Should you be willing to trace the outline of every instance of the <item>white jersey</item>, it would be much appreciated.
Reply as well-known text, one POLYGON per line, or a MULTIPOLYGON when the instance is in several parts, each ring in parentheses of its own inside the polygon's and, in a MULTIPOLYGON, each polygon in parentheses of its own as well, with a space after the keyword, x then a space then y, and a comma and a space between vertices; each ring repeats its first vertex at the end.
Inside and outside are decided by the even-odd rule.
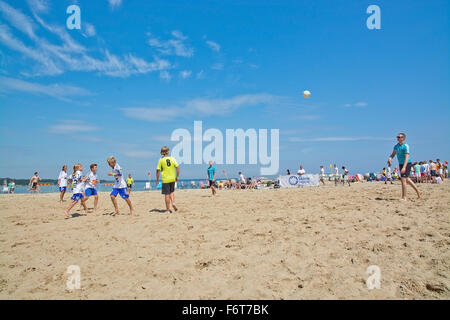
POLYGON ((98 176, 91 171, 87 177, 85 188, 92 188, 96 189, 96 187, 94 183, 94 181, 98 180, 97 177, 98 176))
POLYGON ((320 171, 320 175, 321 177, 325 176, 325 172, 324 168, 321 168, 320 171))
POLYGON ((66 172, 65 171, 61 171, 58 178, 59 182, 59 187, 67 187, 67 179, 68 181, 67 176, 68 176, 66 172))
POLYGON ((238 181, 242 183, 245 183, 245 178, 243 174, 242 173, 239 177, 239 180, 238 181))
POLYGON ((114 176, 115 181, 114 186, 115 189, 119 189, 126 188, 127 186, 125 180, 124 181, 122 170, 117 162, 113 170, 114 176))
POLYGON ((388 167, 386 173, 387 178, 389 178, 390 179, 392 175, 391 168, 392 167, 388 167))
POLYGON ((338 167, 335 167, 334 169, 334 173, 336 176, 339 175, 339 171, 338 167))
POLYGON ((73 193, 75 194, 79 193, 83 193, 84 189, 84 184, 85 184, 82 180, 83 175, 82 172, 82 171, 77 170, 79 171, 76 171, 72 178, 73 178, 73 193))

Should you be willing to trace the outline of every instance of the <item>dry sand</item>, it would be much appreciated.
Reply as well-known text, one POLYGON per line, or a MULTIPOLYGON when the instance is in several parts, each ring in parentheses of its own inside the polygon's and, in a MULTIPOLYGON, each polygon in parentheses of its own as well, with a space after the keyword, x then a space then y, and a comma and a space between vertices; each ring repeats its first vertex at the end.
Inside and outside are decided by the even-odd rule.
POLYGON ((63 211, 69 202, 60 205, 57 194, 17 195, 0 195, 0 299, 7 299, 417 299, 450 299, 450 185, 419 185, 424 195, 422 200, 413 199, 406 203, 399 201, 400 185, 377 183, 361 183, 347 187, 330 185, 303 189, 222 191, 213 199, 208 190, 180 190, 175 195, 180 211, 170 215, 151 210, 164 208, 160 192, 136 192, 131 195, 138 216, 130 217, 125 202, 118 199, 123 214, 112 218, 112 205, 106 192, 100 195, 100 208, 97 213, 78 216, 69 220, 63 220, 63 211), (66 291, 67 270, 68 265, 78 265, 81 269, 81 290, 66 291), (371 264, 381 268, 381 289, 368 290, 366 269, 371 264))

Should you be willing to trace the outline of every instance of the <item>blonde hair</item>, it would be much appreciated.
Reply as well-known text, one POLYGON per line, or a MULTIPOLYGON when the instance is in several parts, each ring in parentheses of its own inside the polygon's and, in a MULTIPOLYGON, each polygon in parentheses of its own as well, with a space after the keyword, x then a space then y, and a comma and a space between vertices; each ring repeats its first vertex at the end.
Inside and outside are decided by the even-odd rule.
POLYGON ((162 154, 160 155, 168 155, 170 151, 170 150, 167 146, 163 146, 161 149, 160 153, 162 154))
POLYGON ((109 165, 109 163, 114 161, 115 163, 116 160, 114 156, 111 156, 107 158, 107 162, 109 165))
POLYGON ((72 176, 74 176, 76 172, 80 168, 81 164, 79 163, 75 164, 73 167, 73 171, 72 176))

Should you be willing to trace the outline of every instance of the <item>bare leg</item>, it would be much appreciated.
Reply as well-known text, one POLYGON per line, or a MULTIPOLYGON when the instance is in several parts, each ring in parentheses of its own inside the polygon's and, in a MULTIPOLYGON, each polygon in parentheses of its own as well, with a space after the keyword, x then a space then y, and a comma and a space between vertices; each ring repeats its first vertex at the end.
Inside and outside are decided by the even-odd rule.
POLYGON ((166 211, 166 213, 170 213, 170 201, 171 203, 170 195, 167 195, 166 193, 165 197, 166 211))
POLYGON ((126 198, 125 200, 127 203, 129 207, 130 211, 130 215, 133 215, 134 211, 131 201, 129 198, 126 198))
POLYGON ((96 195, 94 199, 94 211, 98 210, 97 209, 98 199, 98 195, 96 195))
POLYGON ((421 198, 420 193, 418 189, 415 185, 411 180, 412 179, 407 178, 407 182, 416 192, 419 199, 421 198))
POLYGON ((173 191, 170 195, 170 200, 172 204, 172 206, 176 212, 178 210, 177 205, 176 207, 174 197, 174 193, 173 191))
POLYGON ((215 187, 213 186, 211 186, 212 194, 213 195, 217 194, 216 193, 215 187))
POLYGON ((65 201, 63 200, 65 193, 65 191, 61 191, 60 196, 60 202, 61 202, 65 201))
POLYGON ((69 213, 72 208, 74 207, 77 202, 78 201, 72 201, 72 202, 69 206, 65 211, 64 214, 65 212, 65 218, 67 219, 71 218, 70 217, 69 213))
POLYGON ((81 199, 81 204, 84 209, 86 213, 90 213, 93 212, 89 210, 86 205, 86 202, 88 198, 83 198, 85 199, 81 199))
POLYGON ((403 178, 402 176, 401 180, 402 190, 402 200, 407 200, 406 193, 407 190, 406 189, 407 182, 406 182, 408 178, 403 178))
POLYGON ((114 216, 119 213, 119 211, 117 203, 116 197, 111 195, 111 199, 113 203, 114 207, 114 211, 115 209, 113 216, 114 216))

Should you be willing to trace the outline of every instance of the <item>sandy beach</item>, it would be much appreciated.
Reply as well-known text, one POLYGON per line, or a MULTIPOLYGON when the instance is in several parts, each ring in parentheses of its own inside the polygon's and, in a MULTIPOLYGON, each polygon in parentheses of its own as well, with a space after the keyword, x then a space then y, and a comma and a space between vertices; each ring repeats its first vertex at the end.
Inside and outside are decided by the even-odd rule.
MULTIPOLYGON (((86 215, 81 211, 73 211, 75 218, 65 221, 63 211, 69 203, 59 204, 57 194, 11 195, 0 196, 0 299, 450 299, 450 184, 436 185, 418 185, 424 197, 418 201, 409 188, 410 202, 400 202, 400 185, 397 181, 395 186, 381 183, 360 183, 347 187, 330 185, 300 189, 262 190, 222 190, 213 198, 208 190, 180 190, 175 193, 180 212, 169 215, 163 214, 164 204, 160 192, 134 192, 131 196, 137 215, 130 218, 125 201, 118 199, 122 215, 114 217, 109 215, 113 209, 108 193, 101 193, 98 212, 86 215), (81 289, 70 291, 66 289, 68 265, 79 265, 81 272, 81 289), (368 290, 366 268, 375 264, 381 269, 381 289, 368 290)), ((92 198, 87 206, 94 206, 92 198)))

